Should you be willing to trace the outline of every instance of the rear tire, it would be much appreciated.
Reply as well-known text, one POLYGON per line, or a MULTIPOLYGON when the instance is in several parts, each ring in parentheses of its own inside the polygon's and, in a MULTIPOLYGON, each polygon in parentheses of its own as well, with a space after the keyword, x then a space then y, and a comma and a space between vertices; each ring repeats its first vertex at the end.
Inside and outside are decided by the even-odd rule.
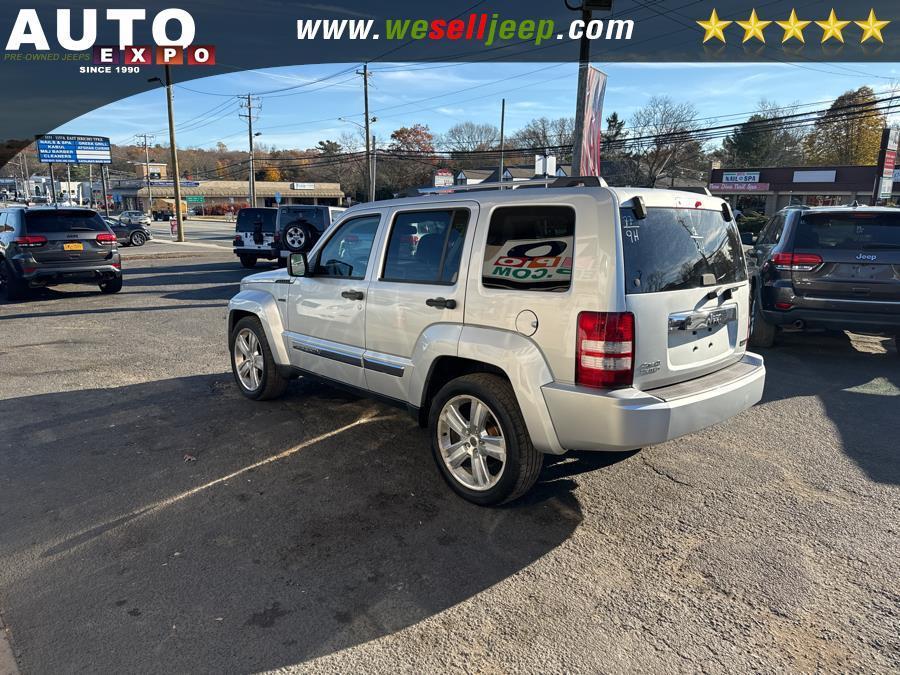
POLYGON ((254 268, 256 265, 258 260, 257 256, 251 255, 240 255, 239 257, 241 264, 244 268, 254 268))
POLYGON ((472 503, 485 506, 511 501, 525 494, 537 481, 543 462, 543 454, 534 449, 514 393, 508 381, 496 375, 485 373, 476 373, 457 378, 446 384, 433 399, 430 408, 428 428, 431 439, 433 456, 443 478, 456 493, 472 503), (487 408, 479 425, 477 409, 481 404, 487 408), (502 446, 504 460, 498 459, 498 448, 502 446))
POLYGON ((769 348, 774 346, 777 329, 775 325, 768 322, 762 315, 758 293, 754 290, 751 297, 752 301, 751 308, 749 346, 756 347, 769 348))
POLYGON ((120 292, 123 286, 123 280, 122 276, 118 276, 106 282, 101 282, 99 286, 102 293, 111 294, 120 292))
POLYGON ((259 320, 255 317, 243 317, 234 327, 229 338, 229 348, 233 374, 238 388, 244 396, 253 400, 268 400, 282 396, 290 380, 279 373, 266 338, 265 332, 259 320))
POLYGON ((17 302, 25 299, 27 295, 28 289, 28 284, 17 276, 13 267, 7 260, 3 260, 0 272, 0 284, 4 299, 8 302, 17 302))

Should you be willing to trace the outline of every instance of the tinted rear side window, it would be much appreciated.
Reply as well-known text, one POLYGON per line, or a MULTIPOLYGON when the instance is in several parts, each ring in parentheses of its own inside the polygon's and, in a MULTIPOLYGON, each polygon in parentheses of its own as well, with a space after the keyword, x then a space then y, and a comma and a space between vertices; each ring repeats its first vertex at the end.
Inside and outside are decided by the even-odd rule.
POLYGON ((29 211, 25 213, 25 229, 28 234, 79 231, 107 231, 108 227, 97 213, 90 211, 71 211, 51 209, 36 211, 29 211))
POLYGON ((802 215, 796 229, 793 244, 794 248, 845 250, 891 248, 900 248, 900 212, 896 213, 806 213, 802 215))
POLYGON ((487 288, 535 291, 566 292, 571 286, 573 247, 575 223, 575 212, 571 207, 559 206, 500 207, 493 212, 488 232, 482 274, 482 285, 487 288))
POLYGON ((262 232, 274 233, 275 229, 275 224, 277 211, 274 209, 241 209, 238 213, 236 223, 236 232, 253 232, 258 224, 262 224, 262 232))
POLYGON ((282 228, 298 221, 306 223, 313 226, 316 230, 320 232, 324 231, 326 224, 326 218, 325 209, 313 206, 287 206, 280 209, 280 221, 282 228))
POLYGON ((709 283, 718 284, 739 282, 748 279, 739 236, 734 224, 725 221, 720 211, 682 208, 650 207, 646 219, 637 219, 631 208, 621 208, 621 220, 626 289, 629 294, 661 292, 703 287, 709 283))

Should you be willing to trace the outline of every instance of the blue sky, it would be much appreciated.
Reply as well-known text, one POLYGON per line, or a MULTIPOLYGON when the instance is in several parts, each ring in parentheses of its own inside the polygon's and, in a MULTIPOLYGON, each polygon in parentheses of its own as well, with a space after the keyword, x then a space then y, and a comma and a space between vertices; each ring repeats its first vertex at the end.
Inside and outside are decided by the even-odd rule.
MULTIPOLYGON (((238 117, 238 94, 262 93, 255 131, 263 132, 257 143, 280 148, 309 148, 322 138, 338 139, 342 133, 355 131, 353 124, 337 119, 341 117, 362 122, 362 78, 354 75, 355 64, 321 64, 239 72, 189 81, 174 88, 178 147, 214 147, 219 139, 232 149, 247 149, 246 121, 238 117)), ((371 65, 370 110, 379 119, 372 129, 382 144, 394 129, 416 123, 427 124, 434 133, 442 133, 456 123, 467 120, 499 124, 501 97, 507 100, 507 129, 514 131, 536 116, 556 117, 573 115, 577 68, 575 64, 522 63, 462 64, 383 63, 371 65)), ((900 86, 900 63, 789 64, 772 62, 733 64, 697 63, 630 63, 598 64, 609 76, 604 109, 607 114, 615 110, 626 120, 653 95, 666 95, 677 101, 691 100, 702 118, 724 118, 709 124, 740 121, 763 97, 780 105, 829 101, 846 90, 867 84, 882 94, 900 86)), ((115 142, 126 142, 138 133, 156 133, 157 142, 168 144, 164 89, 160 88, 124 99, 91 112, 60 127, 56 132, 107 135, 115 142)))

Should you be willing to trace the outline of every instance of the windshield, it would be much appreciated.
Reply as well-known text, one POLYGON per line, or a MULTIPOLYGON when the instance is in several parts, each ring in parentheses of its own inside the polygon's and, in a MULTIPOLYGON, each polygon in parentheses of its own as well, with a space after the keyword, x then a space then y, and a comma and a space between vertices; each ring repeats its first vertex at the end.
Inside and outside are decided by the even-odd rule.
POLYGON ((253 232, 259 223, 262 227, 262 232, 274 233, 277 210, 275 209, 249 208, 251 209, 242 209, 238 212, 236 224, 236 232, 253 232))
POLYGON ((48 233, 78 231, 108 231, 108 227, 96 212, 85 210, 70 211, 64 210, 49 209, 36 211, 26 211, 25 216, 26 232, 30 234, 39 233, 48 233))
POLYGON ((621 208, 621 220, 626 290, 629 294, 663 292, 745 281, 747 276, 739 235, 733 223, 725 220, 721 211, 697 209, 650 207, 646 219, 637 219, 631 208, 621 208))
POLYGON ((794 239, 794 248, 801 248, 835 250, 849 250, 891 248, 900 248, 900 210, 896 213, 880 212, 816 213, 805 213, 801 216, 794 239))

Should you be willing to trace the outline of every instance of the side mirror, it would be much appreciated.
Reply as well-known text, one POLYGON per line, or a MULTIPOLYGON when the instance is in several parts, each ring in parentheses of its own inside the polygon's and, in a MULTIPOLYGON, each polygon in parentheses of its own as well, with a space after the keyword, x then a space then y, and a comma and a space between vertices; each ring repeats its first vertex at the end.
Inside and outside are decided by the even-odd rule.
POLYGON ((291 253, 288 260, 288 269, 290 277, 303 277, 308 276, 308 262, 305 253, 291 253))
POLYGON ((740 233, 742 245, 746 245, 751 246, 756 243, 756 236, 751 232, 744 231, 740 233))

